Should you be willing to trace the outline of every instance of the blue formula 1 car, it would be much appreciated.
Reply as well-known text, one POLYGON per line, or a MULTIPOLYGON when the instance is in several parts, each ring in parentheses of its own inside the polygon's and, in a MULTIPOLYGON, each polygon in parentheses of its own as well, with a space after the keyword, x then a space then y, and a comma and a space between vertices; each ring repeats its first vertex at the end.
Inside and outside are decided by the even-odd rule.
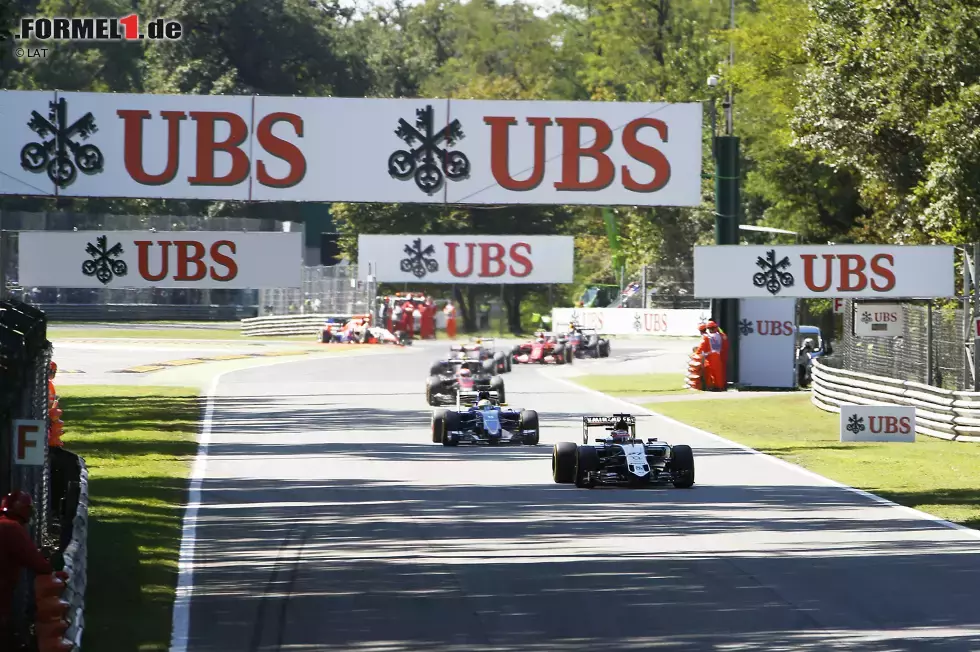
POLYGON ((538 445, 540 433, 538 414, 533 410, 518 410, 504 409, 495 391, 466 392, 461 390, 457 396, 457 406, 455 410, 437 409, 432 413, 432 443, 441 443, 445 446, 455 446, 461 443, 470 444, 505 445, 538 445))

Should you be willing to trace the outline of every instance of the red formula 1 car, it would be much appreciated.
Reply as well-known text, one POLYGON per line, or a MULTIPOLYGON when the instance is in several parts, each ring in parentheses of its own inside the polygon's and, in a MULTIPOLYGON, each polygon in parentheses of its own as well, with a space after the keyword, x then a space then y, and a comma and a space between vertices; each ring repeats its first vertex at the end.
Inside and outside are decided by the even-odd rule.
POLYGON ((515 346, 512 352, 512 359, 515 364, 561 364, 572 363, 574 359, 573 351, 567 344, 552 333, 536 333, 536 340, 515 346))

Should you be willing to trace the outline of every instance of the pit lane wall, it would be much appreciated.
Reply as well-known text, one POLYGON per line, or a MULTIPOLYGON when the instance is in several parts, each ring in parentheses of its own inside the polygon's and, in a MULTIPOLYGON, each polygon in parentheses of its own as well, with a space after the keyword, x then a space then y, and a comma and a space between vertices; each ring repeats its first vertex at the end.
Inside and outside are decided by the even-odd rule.
POLYGON ((680 337, 695 337, 699 335, 698 326, 710 320, 710 312, 706 310, 692 309, 641 309, 619 308, 558 308, 552 310, 552 328, 557 331, 567 329, 568 325, 573 322, 585 328, 594 328, 602 334, 613 335, 638 335, 680 337))
POLYGON ((840 413, 840 405, 884 405, 911 406, 916 409, 916 431, 921 434, 953 441, 980 442, 980 392, 951 391, 919 383, 866 374, 837 368, 815 359, 812 370, 812 403, 821 410, 840 413))

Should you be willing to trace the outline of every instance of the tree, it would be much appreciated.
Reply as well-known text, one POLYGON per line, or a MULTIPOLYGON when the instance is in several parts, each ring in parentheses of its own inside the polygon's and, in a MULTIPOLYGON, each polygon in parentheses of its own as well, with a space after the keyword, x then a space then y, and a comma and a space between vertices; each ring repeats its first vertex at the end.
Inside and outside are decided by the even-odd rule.
POLYGON ((837 169, 853 169, 859 174, 861 198, 872 214, 863 222, 860 234, 868 239, 911 243, 980 238, 980 223, 976 221, 977 199, 980 194, 980 58, 980 4, 975 0, 936 0, 928 3, 899 0, 811 0, 817 18, 803 45, 810 61, 800 91, 801 102, 794 126, 802 143, 837 169))

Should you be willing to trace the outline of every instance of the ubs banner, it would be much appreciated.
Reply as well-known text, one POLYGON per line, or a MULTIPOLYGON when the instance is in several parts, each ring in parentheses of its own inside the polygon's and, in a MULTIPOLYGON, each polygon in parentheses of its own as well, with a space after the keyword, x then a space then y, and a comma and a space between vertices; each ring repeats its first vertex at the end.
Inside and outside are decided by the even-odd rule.
POLYGON ((938 298, 955 296, 954 248, 949 246, 845 245, 746 246, 740 245, 696 246, 694 252, 694 275, 695 295, 700 298, 794 297, 799 298, 938 298))
POLYGON ((78 288, 177 288, 224 289, 299 288, 302 284, 302 233, 181 231, 175 232, 122 231, 86 231, 72 232, 26 231, 19 233, 19 283, 24 286, 78 288))
POLYGON ((525 236, 503 235, 487 236, 465 235, 438 236, 430 235, 362 235, 358 236, 358 272, 362 280, 372 273, 378 282, 466 284, 554 284, 571 283, 574 279, 574 236, 525 236))
POLYGON ((208 199, 212 200, 484 204, 695 206, 701 202, 702 104, 468 100, 71 93, 50 91, 0 91, 0 194, 89 197, 208 199))
POLYGON ((699 336, 698 326, 710 320, 710 312, 701 310, 681 309, 674 310, 670 309, 586 308, 561 308, 552 310, 552 327, 555 331, 567 329, 568 325, 573 322, 585 328, 594 328, 602 334, 617 335, 640 335, 694 337, 699 336))
POLYGON ((796 388, 796 299, 741 299, 740 304, 738 336, 739 340, 739 384, 747 387, 796 388))

